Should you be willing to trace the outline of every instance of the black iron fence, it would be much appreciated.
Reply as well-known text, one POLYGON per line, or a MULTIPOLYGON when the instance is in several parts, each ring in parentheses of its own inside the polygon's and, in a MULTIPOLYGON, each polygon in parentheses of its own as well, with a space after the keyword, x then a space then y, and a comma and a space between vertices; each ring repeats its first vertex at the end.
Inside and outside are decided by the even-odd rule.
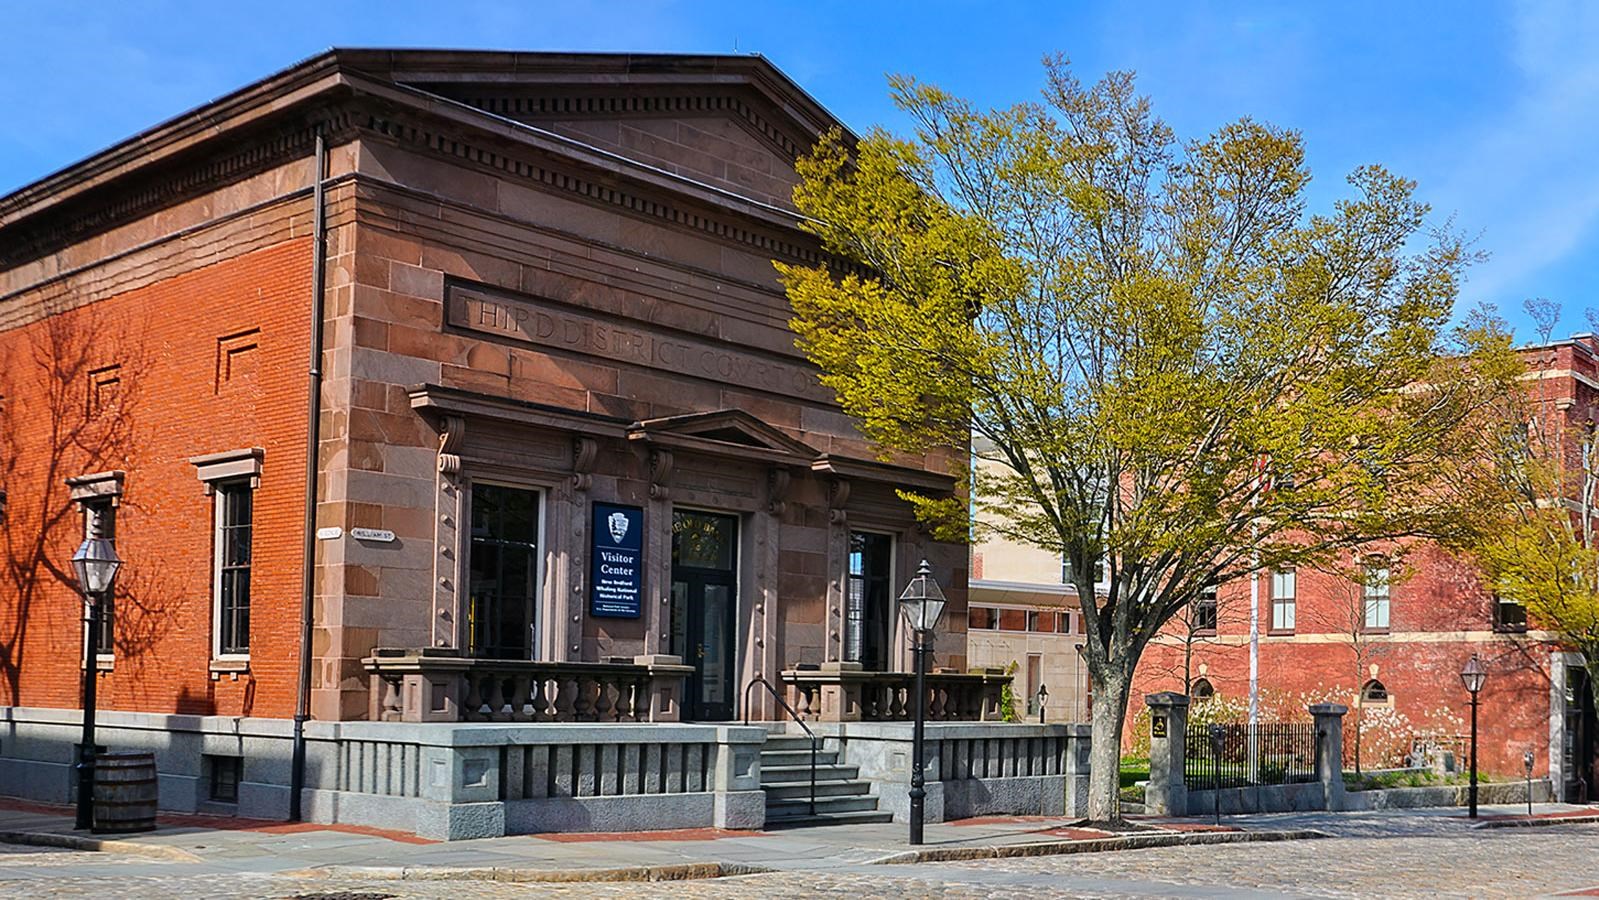
POLYGON ((1185 735, 1184 776, 1188 789, 1315 782, 1318 742, 1314 723, 1259 723, 1253 726, 1243 723, 1214 725, 1191 723, 1185 735))

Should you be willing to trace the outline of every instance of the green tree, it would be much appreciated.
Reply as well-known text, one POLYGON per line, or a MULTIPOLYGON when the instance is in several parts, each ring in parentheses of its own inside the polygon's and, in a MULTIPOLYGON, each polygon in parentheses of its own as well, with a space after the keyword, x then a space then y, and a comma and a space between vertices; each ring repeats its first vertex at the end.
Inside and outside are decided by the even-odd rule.
MULTIPOLYGON (((1094 693, 1089 808, 1094 820, 1116 820, 1119 745, 1135 668, 1148 641, 1204 588, 1264 568, 1307 562, 1379 539, 1446 531, 1454 522, 1432 489, 1475 437, 1460 428, 1506 375, 1461 359, 1472 336, 1448 326, 1461 272, 1473 256, 1455 235, 1426 230, 1427 207, 1414 198, 1414 185, 1374 166, 1350 175, 1351 195, 1322 216, 1306 214, 1304 152, 1299 134, 1244 119, 1182 144, 1122 72, 1085 87, 1058 58, 1049 60, 1043 101, 987 111, 906 76, 890 80, 894 99, 916 124, 910 138, 874 130, 854 147, 832 134, 801 162, 796 203, 832 258, 816 266, 779 265, 801 346, 866 434, 887 453, 965 446, 976 435, 999 468, 973 467, 971 504, 1007 536, 1065 555, 1083 602, 1087 666, 1094 693), (1103 563, 1109 590, 1096 595, 1091 580, 1103 563)), ((904 494, 943 536, 964 540, 973 512, 964 500, 904 494)))
MULTIPOLYGON (((1595 701, 1599 703, 1599 449, 1593 417, 1570 406, 1564 385, 1559 379, 1525 378, 1525 389, 1502 398, 1496 419, 1486 430, 1496 439, 1486 444, 1491 479, 1483 479, 1485 496, 1477 501, 1479 532, 1466 547, 1473 552, 1497 598, 1523 605, 1531 625, 1553 632, 1558 641, 1581 655, 1595 701)), ((1550 339, 1559 315, 1559 305, 1540 297, 1524 304, 1543 346, 1526 350, 1526 366, 1535 369, 1554 369, 1559 361, 1550 339)))

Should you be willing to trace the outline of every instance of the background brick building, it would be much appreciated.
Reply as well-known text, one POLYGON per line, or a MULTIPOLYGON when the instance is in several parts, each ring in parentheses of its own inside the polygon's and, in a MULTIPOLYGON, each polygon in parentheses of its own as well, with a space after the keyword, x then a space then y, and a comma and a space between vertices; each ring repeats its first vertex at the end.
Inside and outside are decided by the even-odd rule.
MULTIPOLYGON (((1463 761, 1468 742, 1469 700, 1458 673, 1473 654, 1481 656, 1490 674, 1479 698, 1481 769, 1515 776, 1523 771, 1523 752, 1533 751, 1537 774, 1548 774, 1568 799, 1590 799, 1595 771, 1594 714, 1579 662, 1514 604, 1502 604, 1485 589, 1474 566, 1429 544, 1417 542, 1369 548, 1325 571, 1260 572, 1258 587, 1258 675, 1264 720, 1302 720, 1305 703, 1327 701, 1349 704, 1344 748, 1352 764, 1357 726, 1366 768, 1401 765, 1415 743, 1450 750, 1463 761)), ((1174 621, 1150 646, 1140 664, 1134 697, 1168 689, 1245 704, 1249 693, 1249 580, 1221 585, 1212 614, 1196 616, 1198 628, 1174 621)), ((1569 449, 1591 431, 1599 398, 1599 343, 1589 334, 1523 350, 1539 426, 1569 449)))

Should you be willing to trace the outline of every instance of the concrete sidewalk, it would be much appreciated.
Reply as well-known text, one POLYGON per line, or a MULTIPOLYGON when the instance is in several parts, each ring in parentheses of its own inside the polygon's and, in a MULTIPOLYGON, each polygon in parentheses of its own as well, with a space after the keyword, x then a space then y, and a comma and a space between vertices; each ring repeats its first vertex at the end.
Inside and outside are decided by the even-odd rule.
MULTIPOLYGON (((1413 833, 1430 829, 1460 830, 1471 827, 1460 810, 1224 817, 1220 833, 1202 819, 1144 821, 1148 829, 1126 838, 1087 828, 1067 818, 996 817, 928 825, 921 855, 910 855, 904 824, 864 824, 754 832, 688 831, 582 835, 533 835, 438 843, 399 833, 352 827, 278 823, 197 816, 164 816, 157 831, 132 836, 91 836, 72 831, 71 809, 0 801, 0 841, 43 843, 87 849, 84 840, 104 840, 101 849, 169 870, 425 878, 498 878, 504 880, 670 880, 773 870, 840 871, 871 864, 1034 855, 1233 840, 1276 840, 1336 834, 1413 833)), ((1568 813, 1585 809, 1548 804, 1537 809, 1540 814, 1568 813)), ((1484 808, 1485 815, 1513 816, 1525 808, 1484 808)))

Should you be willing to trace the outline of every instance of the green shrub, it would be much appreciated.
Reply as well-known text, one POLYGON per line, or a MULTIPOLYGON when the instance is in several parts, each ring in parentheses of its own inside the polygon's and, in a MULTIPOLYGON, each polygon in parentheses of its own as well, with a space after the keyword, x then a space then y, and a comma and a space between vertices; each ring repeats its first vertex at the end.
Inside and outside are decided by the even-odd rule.
POLYGON ((1022 719, 1017 710, 1017 697, 1014 687, 1014 677, 1019 665, 1013 660, 1006 668, 1005 673, 1012 678, 1003 684, 1000 700, 1000 709, 1003 723, 1018 723, 1022 719))

